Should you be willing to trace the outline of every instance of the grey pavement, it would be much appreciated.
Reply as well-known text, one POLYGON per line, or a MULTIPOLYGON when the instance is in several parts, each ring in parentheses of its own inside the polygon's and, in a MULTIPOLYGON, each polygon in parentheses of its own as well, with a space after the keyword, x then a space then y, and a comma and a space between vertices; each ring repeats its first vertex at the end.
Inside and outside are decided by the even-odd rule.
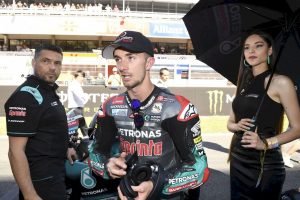
MULTIPOLYGON (((229 175, 229 165, 227 162, 229 147, 232 135, 231 133, 221 133, 219 134, 203 134, 203 144, 208 158, 208 162, 211 174, 207 182, 202 186, 201 193, 201 200, 230 200, 230 195, 229 188, 230 190, 229 175)), ((13 176, 11 172, 9 162, 7 157, 8 145, 8 139, 4 136, 0 137, 0 200, 17 200, 18 189, 14 181, 13 176)), ((283 192, 289 189, 298 188, 300 185, 300 163, 292 161, 295 166, 293 169, 287 168, 287 174, 285 182, 283 192)))

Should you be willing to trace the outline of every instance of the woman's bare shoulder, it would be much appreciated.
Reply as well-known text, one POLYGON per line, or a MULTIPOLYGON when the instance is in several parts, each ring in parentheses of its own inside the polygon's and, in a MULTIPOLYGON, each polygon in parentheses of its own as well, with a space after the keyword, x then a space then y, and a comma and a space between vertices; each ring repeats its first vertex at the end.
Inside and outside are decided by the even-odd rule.
POLYGON ((272 77, 272 81, 274 85, 275 86, 280 88, 291 87, 289 86, 294 86, 293 82, 292 81, 288 76, 279 74, 274 74, 273 79, 272 77))

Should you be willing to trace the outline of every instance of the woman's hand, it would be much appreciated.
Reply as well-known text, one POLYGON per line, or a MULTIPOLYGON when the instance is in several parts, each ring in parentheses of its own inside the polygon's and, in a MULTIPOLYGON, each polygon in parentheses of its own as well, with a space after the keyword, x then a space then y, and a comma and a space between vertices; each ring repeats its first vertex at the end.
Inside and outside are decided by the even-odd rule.
POLYGON ((260 139, 259 135, 255 132, 249 131, 247 131, 243 134, 241 142, 244 145, 241 145, 245 148, 253 148, 257 150, 263 150, 265 149, 265 145, 263 141, 260 139))
POLYGON ((253 119, 247 118, 243 118, 245 119, 241 119, 237 124, 236 122, 235 129, 237 131, 245 131, 245 132, 250 130, 251 128, 255 126, 254 123, 255 121, 253 119))

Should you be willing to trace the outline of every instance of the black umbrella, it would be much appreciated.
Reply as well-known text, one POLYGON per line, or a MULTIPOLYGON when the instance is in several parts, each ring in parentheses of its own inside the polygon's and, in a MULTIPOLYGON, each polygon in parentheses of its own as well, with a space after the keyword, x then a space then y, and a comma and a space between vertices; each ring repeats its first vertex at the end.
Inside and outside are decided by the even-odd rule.
POLYGON ((242 50, 242 40, 247 32, 255 29, 259 29, 268 32, 275 38, 278 55, 275 63, 280 73, 290 76, 294 81, 296 85, 300 85, 300 4, 300 0, 200 0, 184 17, 183 19, 191 38, 195 54, 197 58, 211 67, 221 74, 234 84, 237 82, 237 77, 242 50))

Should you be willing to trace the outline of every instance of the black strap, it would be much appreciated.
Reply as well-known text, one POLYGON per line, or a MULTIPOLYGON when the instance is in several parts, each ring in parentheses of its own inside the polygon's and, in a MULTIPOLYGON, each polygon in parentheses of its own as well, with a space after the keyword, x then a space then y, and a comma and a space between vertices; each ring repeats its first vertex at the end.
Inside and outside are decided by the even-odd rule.
MULTIPOLYGON (((294 33, 293 34, 295 33, 289 29, 293 27, 294 26, 291 26, 287 29, 283 29, 282 32, 282 36, 278 53, 273 66, 272 72, 269 79, 265 92, 265 93, 259 106, 255 116, 254 115, 254 120, 257 120, 257 118, 266 94, 270 84, 273 76, 275 72, 277 67, 277 63, 278 63, 281 56, 284 48, 287 42, 287 40, 289 37, 290 33, 294 33)), ((295 22, 294 20, 292 24, 296 23, 295 22)), ((296 19, 295 17, 294 19, 296 19)))
POLYGON ((264 100, 267 94, 267 92, 269 88, 271 81, 275 72, 275 67, 274 67, 270 75, 270 77, 267 84, 265 91, 261 100, 258 108, 256 112, 256 113, 252 119, 255 121, 257 120, 258 116, 262 106, 264 100))
MULTIPOLYGON (((255 115, 253 118, 254 121, 258 120, 257 119, 261 108, 264 100, 267 94, 267 92, 268 90, 276 68, 274 66, 270 75, 270 77, 267 84, 266 88, 260 103, 255 115)), ((260 166, 261 164, 259 176, 255 187, 257 188, 260 185, 263 174, 264 168, 264 162, 266 154, 266 149, 260 152, 260 166)), ((255 125, 252 129, 251 127, 251 131, 255 132, 256 127, 255 125)))

